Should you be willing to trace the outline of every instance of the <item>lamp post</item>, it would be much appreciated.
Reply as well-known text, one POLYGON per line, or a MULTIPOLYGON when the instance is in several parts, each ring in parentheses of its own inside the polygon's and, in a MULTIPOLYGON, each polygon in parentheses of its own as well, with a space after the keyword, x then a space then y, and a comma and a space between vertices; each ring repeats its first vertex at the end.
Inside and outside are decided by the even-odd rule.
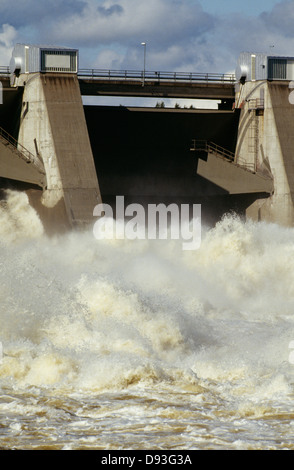
POLYGON ((143 42, 141 44, 144 48, 144 61, 143 76, 143 81, 142 86, 146 85, 145 84, 145 77, 146 61, 146 44, 147 43, 143 42))

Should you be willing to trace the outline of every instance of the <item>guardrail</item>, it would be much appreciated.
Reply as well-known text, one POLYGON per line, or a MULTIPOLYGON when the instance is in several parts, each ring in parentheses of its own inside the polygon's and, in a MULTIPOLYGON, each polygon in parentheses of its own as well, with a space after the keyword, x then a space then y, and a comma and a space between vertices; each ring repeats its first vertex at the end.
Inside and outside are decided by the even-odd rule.
MULTIPOLYGON (((156 71, 126 70, 90 69, 86 68, 84 69, 78 69, 78 78, 118 80, 143 80, 147 81, 150 80, 160 82, 164 81, 185 82, 212 82, 230 84, 235 84, 235 74, 203 73, 174 72, 156 71)), ((0 75, 8 76, 10 73, 9 66, 0 66, 0 75)))
POLYGON ((239 157, 236 158, 236 155, 232 152, 212 142, 203 140, 199 140, 193 139, 192 144, 190 150, 193 151, 201 151, 211 153, 213 153, 219 157, 224 159, 251 172, 256 173, 256 167, 255 163, 251 163, 239 157))
POLYGON ((154 71, 121 70, 91 69, 79 69, 78 74, 78 78, 92 79, 124 80, 128 80, 155 81, 159 83, 164 81, 183 82, 204 82, 208 83, 211 82, 229 84, 235 84, 235 74, 201 73, 170 72, 154 71))
POLYGON ((45 174, 45 171, 42 162, 38 159, 40 158, 36 157, 28 150, 25 147, 18 143, 18 141, 2 128, 0 126, 0 140, 2 137, 2 139, 6 145, 8 145, 12 146, 17 153, 29 164, 29 163, 33 163, 38 169, 40 173, 45 174))
POLYGON ((19 142, 6 131, 2 128, 0 126, 0 136, 4 139, 6 143, 11 145, 17 149, 19 149, 25 156, 28 163, 35 158, 34 157, 27 149, 26 149, 20 144, 17 143, 19 142))
POLYGON ((194 140, 193 138, 192 143, 191 150, 194 151, 201 151, 215 153, 224 158, 233 162, 234 162, 235 158, 235 154, 232 152, 212 142, 207 141, 203 140, 194 140))

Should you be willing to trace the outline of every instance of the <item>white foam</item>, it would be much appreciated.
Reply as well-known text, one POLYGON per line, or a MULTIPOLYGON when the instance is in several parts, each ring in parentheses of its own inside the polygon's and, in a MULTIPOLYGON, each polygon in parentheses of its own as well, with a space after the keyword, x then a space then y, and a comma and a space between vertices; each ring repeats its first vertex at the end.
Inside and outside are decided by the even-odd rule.
POLYGON ((294 339, 293 316, 294 308, 294 231, 273 225, 245 223, 234 217, 226 217, 212 230, 206 232, 199 250, 187 253, 174 241, 160 241, 96 240, 91 233, 73 233, 51 239, 44 235, 40 222, 23 195, 9 193, 7 207, 1 209, 0 282, 1 309, 0 314, 1 330, 0 339, 3 344, 4 355, 0 370, 0 380, 12 379, 21 386, 57 386, 62 389, 75 388, 81 389, 119 390, 141 384, 148 386, 160 383, 188 389, 212 382, 224 396, 260 400, 266 395, 273 397, 281 393, 285 396, 291 392, 288 384, 293 374, 288 358, 290 341, 294 339), (266 376, 268 386, 262 387, 266 376))

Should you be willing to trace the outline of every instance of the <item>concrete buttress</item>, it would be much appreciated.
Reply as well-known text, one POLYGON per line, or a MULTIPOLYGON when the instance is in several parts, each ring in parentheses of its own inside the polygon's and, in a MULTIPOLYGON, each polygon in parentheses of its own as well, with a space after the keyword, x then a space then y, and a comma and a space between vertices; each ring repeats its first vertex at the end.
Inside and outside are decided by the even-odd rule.
POLYGON ((32 203, 36 208, 45 226, 50 227, 51 232, 55 228, 62 229, 86 227, 93 222, 93 211, 95 206, 101 202, 101 198, 98 180, 86 123, 78 79, 75 74, 43 73, 36 73, 24 74, 20 77, 19 82, 23 81, 24 90, 18 142, 34 154, 37 154, 43 163, 46 174, 46 186, 40 195, 39 191, 30 190, 29 194, 32 203))
POLYGON ((290 101, 289 81, 273 81, 261 80, 246 83, 240 86, 238 100, 241 111, 236 153, 242 160, 255 165, 257 171, 272 175, 274 186, 272 194, 267 198, 256 200, 247 210, 247 216, 255 220, 263 220, 280 224, 286 226, 294 226, 294 168, 293 164, 294 158, 294 106, 290 101))

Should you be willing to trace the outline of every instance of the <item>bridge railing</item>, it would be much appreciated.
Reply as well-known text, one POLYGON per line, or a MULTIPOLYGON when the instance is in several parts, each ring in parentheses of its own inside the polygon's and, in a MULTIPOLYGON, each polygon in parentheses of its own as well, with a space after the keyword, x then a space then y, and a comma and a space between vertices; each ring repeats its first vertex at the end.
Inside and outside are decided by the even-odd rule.
MULTIPOLYGON (((213 82, 229 84, 235 84, 235 74, 203 73, 174 72, 156 71, 128 70, 90 69, 78 69, 78 78, 92 79, 125 80, 140 80, 162 82, 166 81, 183 82, 213 82)), ((10 74, 9 66, 0 66, 0 76, 9 76, 10 74)))
POLYGON ((235 74, 203 73, 170 72, 158 71, 150 71, 126 70, 89 69, 79 69, 78 74, 79 78, 91 79, 126 80, 136 80, 155 81, 158 83, 166 81, 183 82, 213 82, 231 84, 235 84, 235 74))

